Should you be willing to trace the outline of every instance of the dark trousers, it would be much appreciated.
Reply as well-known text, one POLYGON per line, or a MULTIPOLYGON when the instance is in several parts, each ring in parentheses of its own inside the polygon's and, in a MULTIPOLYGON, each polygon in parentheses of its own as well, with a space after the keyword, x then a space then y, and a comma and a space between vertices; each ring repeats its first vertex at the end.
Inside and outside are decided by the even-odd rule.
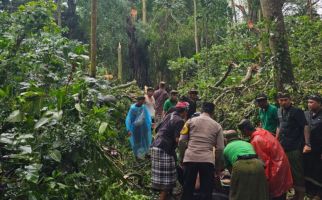
POLYGON ((201 163, 187 162, 189 163, 184 163, 184 177, 183 194, 181 198, 181 200, 193 200, 193 196, 196 180, 198 174, 199 172, 200 182, 200 194, 201 200, 211 200, 212 198, 212 191, 214 184, 214 180, 213 176, 214 170, 214 165, 211 163, 201 163))

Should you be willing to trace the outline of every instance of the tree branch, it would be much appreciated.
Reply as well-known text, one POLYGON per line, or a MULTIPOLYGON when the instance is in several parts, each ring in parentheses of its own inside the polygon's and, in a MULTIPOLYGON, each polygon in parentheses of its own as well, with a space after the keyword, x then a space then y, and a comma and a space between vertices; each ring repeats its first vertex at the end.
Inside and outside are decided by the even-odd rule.
POLYGON ((137 81, 135 80, 132 81, 125 84, 118 85, 110 89, 114 90, 117 89, 121 89, 129 87, 129 86, 137 84, 137 81))
POLYGON ((236 63, 232 62, 231 61, 230 65, 229 65, 227 70, 223 77, 218 81, 215 83, 214 87, 219 87, 227 78, 231 72, 233 68, 233 67, 237 67, 238 65, 236 63))

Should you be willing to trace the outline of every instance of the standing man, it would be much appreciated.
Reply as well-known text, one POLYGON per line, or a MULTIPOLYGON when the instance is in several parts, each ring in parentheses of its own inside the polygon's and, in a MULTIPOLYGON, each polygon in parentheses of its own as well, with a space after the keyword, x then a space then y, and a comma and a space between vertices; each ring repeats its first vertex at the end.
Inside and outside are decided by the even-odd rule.
POLYGON ((231 180, 230 189, 229 200, 269 200, 269 194, 267 182, 265 175, 264 167, 264 163, 258 159, 254 149, 250 143, 240 140, 236 131, 229 131, 224 134, 227 143, 228 143, 224 150, 225 165, 231 173, 231 180))
POLYGON ((186 118, 190 119, 196 111, 197 105, 198 95, 198 91, 194 89, 191 89, 189 92, 189 100, 188 102, 189 104, 188 117, 186 118))
POLYGON ((212 191, 214 183, 214 174, 215 166, 218 174, 223 167, 220 162, 224 146, 224 140, 222 126, 210 117, 214 114, 214 103, 205 102, 202 106, 202 112, 200 116, 192 118, 185 124, 185 128, 181 132, 182 135, 187 135, 189 136, 184 138, 188 139, 188 146, 185 152, 183 161, 184 173, 184 180, 182 200, 192 200, 197 176, 199 172, 200 182, 200 191, 202 200, 212 200, 212 191), (214 146, 216 149, 216 154, 213 153, 214 146))
POLYGON ((267 96, 265 94, 261 94, 256 97, 256 102, 259 108, 259 116, 262 128, 270 132, 274 135, 276 134, 276 130, 278 125, 278 112, 277 108, 273 105, 269 104, 267 100, 267 96))
POLYGON ((266 130, 260 128, 256 129, 254 127, 249 120, 245 119, 238 124, 239 129, 243 135, 250 138, 250 142, 253 146, 256 152, 260 159, 264 161, 265 165, 265 171, 266 177, 268 181, 271 200, 286 200, 286 196, 287 192, 293 185, 292 175, 287 157, 282 147, 279 142, 271 133, 266 130))
POLYGON ((154 92, 154 89, 152 87, 148 87, 147 90, 147 94, 145 96, 145 104, 150 114, 152 119, 152 123, 154 124, 155 120, 155 100, 153 96, 154 92))
POLYGON ((161 121, 163 113, 163 106, 168 97, 168 94, 166 90, 166 83, 162 81, 159 84, 159 89, 155 91, 153 96, 154 96, 156 106, 155 107, 155 123, 158 125, 161 121))
POLYGON ((309 111, 304 112, 309 125, 310 133, 310 138, 311 152, 304 154, 304 168, 307 190, 307 192, 315 197, 312 199, 322 199, 322 105, 321 107, 322 102, 322 98, 318 95, 312 95, 308 97, 308 105, 309 111))
POLYGON ((167 113, 171 108, 175 107, 178 101, 178 96, 177 98, 178 92, 176 90, 172 90, 170 93, 170 98, 168 98, 165 102, 163 106, 163 116, 167 114, 167 113))
POLYGON ((186 117, 189 103, 185 102, 179 102, 175 107, 176 111, 173 112, 164 117, 164 118, 160 124, 156 129, 157 134, 156 138, 153 143, 151 149, 152 171, 152 188, 160 192, 160 200, 167 200, 169 194, 175 186, 177 178, 176 169, 176 156, 175 149, 176 149, 180 134, 180 132, 184 124, 184 120, 186 117))
POLYGON ((142 159, 149 152, 149 148, 151 144, 152 140, 151 129, 151 117, 148 110, 147 109, 144 104, 145 102, 145 97, 143 96, 139 96, 136 103, 131 105, 126 118, 126 126, 128 133, 129 138, 130 136, 130 143, 133 151, 136 158, 138 158, 142 159))
POLYGON ((279 122, 279 126, 277 129, 276 136, 279 140, 288 158, 291 168, 292 175, 293 179, 293 186, 295 190, 295 200, 303 200, 305 195, 305 186, 303 164, 302 152, 306 153, 310 151, 309 129, 305 117, 304 113, 301 109, 297 108, 292 105, 290 95, 285 93, 279 93, 278 100, 280 107, 278 111, 279 122))

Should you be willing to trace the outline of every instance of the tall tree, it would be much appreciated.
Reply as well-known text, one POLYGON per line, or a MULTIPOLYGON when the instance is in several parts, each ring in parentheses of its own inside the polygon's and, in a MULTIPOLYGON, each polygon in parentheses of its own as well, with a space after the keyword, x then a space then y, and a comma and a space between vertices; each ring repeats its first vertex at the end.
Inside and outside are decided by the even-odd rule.
POLYGON ((57 0, 57 23, 59 27, 62 27, 62 12, 61 8, 62 0, 57 0))
POLYGON ((195 50, 197 54, 199 51, 200 46, 199 43, 198 33, 197 20, 197 4, 196 0, 193 0, 194 10, 194 32, 195 46, 195 50))
POLYGON ((258 15, 260 8, 260 0, 247 0, 248 4, 248 20, 254 23, 256 23, 258 20, 258 15))
POLYGON ((236 24, 237 22, 237 17, 235 5, 235 1, 233 0, 231 0, 231 6, 232 10, 233 20, 236 24))
POLYGON ((118 50, 118 79, 122 82, 123 71, 122 60, 122 50, 121 43, 119 43, 118 50))
POLYGON ((289 51, 288 42, 285 27, 283 14, 282 9, 285 0, 260 0, 261 6, 262 8, 263 16, 267 23, 267 29, 269 33, 269 44, 272 54, 274 57, 275 76, 276 80, 276 86, 278 90, 283 91, 286 85, 290 85, 294 87, 295 84, 291 59, 289 51))
POLYGON ((90 65, 90 75, 91 77, 95 77, 96 75, 96 63, 97 45, 97 39, 96 35, 97 29, 97 0, 92 0, 91 9, 91 43, 90 60, 91 60, 90 65))
POLYGON ((147 13, 146 0, 142 0, 142 21, 145 26, 147 23, 147 13))

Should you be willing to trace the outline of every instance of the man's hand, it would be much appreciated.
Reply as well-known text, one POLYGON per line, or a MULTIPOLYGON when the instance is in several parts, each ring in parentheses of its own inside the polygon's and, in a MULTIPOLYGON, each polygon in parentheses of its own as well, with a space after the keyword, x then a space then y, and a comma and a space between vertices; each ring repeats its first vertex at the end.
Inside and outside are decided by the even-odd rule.
POLYGON ((307 153, 311 152, 311 147, 307 145, 305 145, 303 149, 303 153, 307 153))
POLYGON ((277 127, 276 132, 275 138, 278 140, 279 140, 279 135, 280 129, 278 128, 277 127))

